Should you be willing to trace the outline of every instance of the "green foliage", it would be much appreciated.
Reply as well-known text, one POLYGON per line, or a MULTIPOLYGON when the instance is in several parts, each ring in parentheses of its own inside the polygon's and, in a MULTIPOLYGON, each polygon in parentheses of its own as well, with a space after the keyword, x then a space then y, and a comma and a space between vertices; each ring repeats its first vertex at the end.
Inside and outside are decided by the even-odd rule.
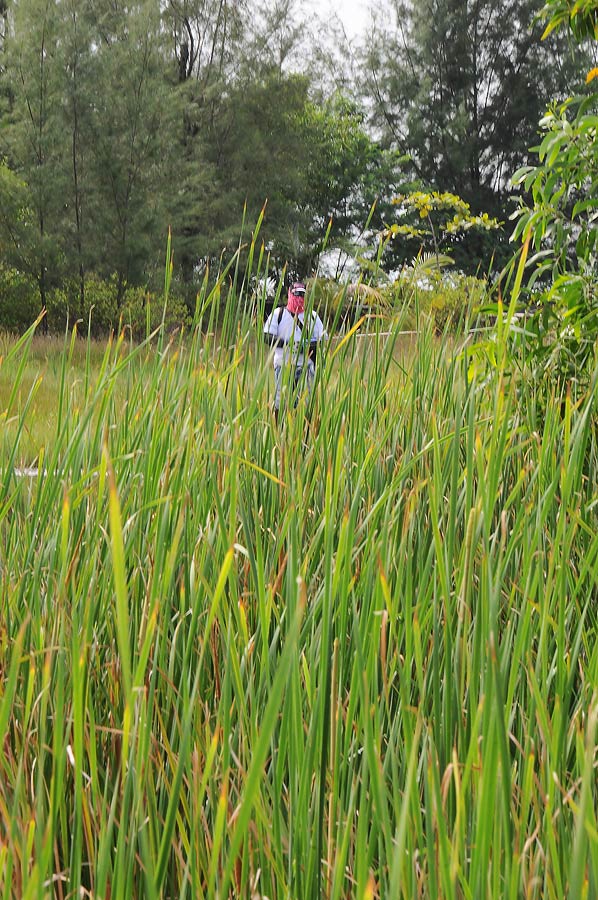
POLYGON ((0 348, 0 602, 4 611, 0 631, 0 831, 0 892, 3 897, 45 897, 57 887, 64 897, 291 898, 572 898, 595 897, 598 876, 596 753, 598 660, 595 601, 598 588, 598 447, 594 395, 577 406, 556 389, 539 411, 540 386, 532 379, 509 385, 498 372, 481 382, 467 379, 467 362, 425 328, 406 349, 398 320, 376 338, 332 340, 308 411, 301 405, 278 426, 270 415, 271 353, 255 335, 251 298, 227 289, 224 279, 201 299, 206 320, 226 295, 223 331, 199 328, 188 338, 134 346, 118 335, 97 359, 95 346, 74 340, 45 360, 32 360, 31 333, 0 348), (26 442, 43 413, 36 390, 48 370, 56 390, 42 398, 53 411, 35 478, 22 477, 26 442))
POLYGON ((0 215, 0 254, 37 279, 41 305, 48 305, 48 294, 55 286, 69 293, 68 280, 83 280, 90 271, 106 279, 116 270, 121 291, 125 282, 144 283, 163 246, 166 201, 170 188, 173 123, 179 110, 176 93, 169 82, 159 4, 148 0, 121 8, 108 3, 77 3, 71 0, 58 4, 34 0, 10 5, 8 35, 0 69, 0 91, 11 99, 1 110, 0 149, 16 179, 10 186, 0 172, 0 201, 7 197, 10 203, 0 215), (13 216, 13 210, 22 210, 27 215, 13 216))
POLYGON ((525 191, 516 214, 517 222, 513 236, 515 240, 529 240, 532 255, 528 263, 525 290, 532 293, 539 308, 520 336, 532 364, 584 389, 591 375, 598 336, 598 293, 595 286, 598 264, 598 203, 596 196, 598 185, 598 93, 588 97, 571 99, 550 109, 540 123, 544 135, 537 149, 538 165, 521 169, 514 176, 514 183, 525 191), (523 199, 530 196, 529 204, 523 199))
POLYGON ((143 340, 149 331, 154 331, 163 323, 168 331, 190 324, 190 315, 186 304, 171 294, 165 310, 162 296, 141 287, 125 285, 122 295, 122 303, 118 304, 119 286, 118 277, 115 273, 109 280, 103 280, 94 276, 86 280, 83 307, 82 308, 78 283, 70 282, 65 289, 54 289, 49 292, 47 312, 48 325, 51 333, 63 333, 67 327, 73 328, 76 323, 79 332, 88 333, 93 337, 104 337, 124 326, 135 340, 143 340))
POLYGON ((513 183, 526 192, 515 215, 518 221, 513 236, 515 241, 530 233, 532 237, 532 245, 537 252, 544 248, 547 256, 536 271, 539 278, 548 270, 556 274, 566 269, 575 258, 585 265, 591 265, 595 257, 596 229, 598 202, 594 197, 598 179, 598 151, 597 147, 598 115, 598 93, 588 97, 568 99, 565 103, 554 105, 541 120, 542 141, 536 149, 539 164, 519 169, 513 176, 513 183), (533 204, 528 205, 523 201, 529 195, 533 204))
POLYGON ((162 31, 159 4, 152 0, 142 0, 129 7, 101 1, 93 5, 92 33, 99 36, 99 47, 88 46, 89 74, 96 87, 87 112, 88 135, 87 164, 93 189, 88 208, 101 255, 94 254, 93 270, 108 278, 114 271, 118 274, 119 300, 125 283, 144 284, 152 259, 160 258, 165 228, 163 216, 173 177, 174 144, 171 138, 179 108, 164 65, 165 37, 162 31))
POLYGON ((90 276, 85 283, 84 300, 81 306, 80 286, 74 281, 68 282, 65 287, 52 289, 48 295, 47 315, 50 330, 55 333, 64 332, 68 325, 71 329, 77 322, 78 330, 86 333, 89 327, 91 336, 107 335, 118 323, 118 312, 117 299, 118 291, 116 275, 109 280, 103 280, 95 276, 90 276))
POLYGON ((398 209, 399 222, 389 225, 384 234, 385 239, 405 238, 417 242, 420 252, 426 253, 433 252, 438 259, 441 253, 446 254, 450 253, 450 247, 441 244, 442 238, 463 234, 472 229, 480 229, 486 231, 495 231, 502 225, 494 218, 485 213, 477 215, 472 214, 470 205, 461 198, 448 192, 414 190, 409 194, 397 196, 393 202, 398 209))
POLYGON ((28 270, 32 275, 38 262, 35 252, 36 243, 34 218, 31 193, 26 181, 15 173, 6 162, 0 159, 0 263, 15 267, 22 271, 28 270))
MULTIPOLYGON (((188 304, 192 302, 206 270, 237 245, 242 221, 254 221, 266 202, 262 240, 279 272, 287 265, 303 276, 314 271, 325 243, 354 255, 365 221, 372 230, 392 222, 390 199, 413 181, 457 194, 470 204, 469 219, 497 216, 509 161, 527 151, 529 130, 524 120, 550 90, 567 85, 567 59, 558 55, 558 65, 545 65, 553 46, 536 47, 529 27, 538 2, 527 0, 508 13, 506 1, 467 4, 438 0, 433 17, 421 3, 396 3, 402 22, 383 45, 372 40, 373 73, 366 104, 360 105, 346 95, 318 89, 322 73, 308 71, 306 54, 294 53, 302 37, 291 4, 277 4, 273 9, 205 0, 142 1, 132 4, 18 1, 6 5, 6 30, 2 46, 0 155, 8 161, 0 173, 0 259, 36 279, 42 305, 87 314, 70 281, 82 284, 92 275, 107 280, 117 271, 119 305, 126 285, 154 288, 155 261, 160 256, 166 222, 172 225, 177 251, 176 262, 188 304), (374 140, 365 110, 376 107, 374 140)), ((460 217, 444 223, 443 239, 460 269, 471 271, 487 267, 501 240, 500 232, 466 226, 460 217)), ((386 248, 396 270, 415 254, 410 240, 400 240, 386 248)), ((441 212, 436 208, 416 224, 396 223, 403 237, 419 238, 419 227, 441 212)), ((434 243, 435 233, 428 226, 425 240, 434 243)), ((252 251, 241 242, 240 260, 252 251)), ((102 329, 113 315, 107 310, 102 320, 102 329)))
POLYGON ((192 318, 187 307, 183 301, 169 293, 165 309, 163 297, 152 293, 139 287, 130 286, 125 289, 119 316, 122 324, 127 327, 135 340, 142 340, 148 335, 148 327, 152 333, 163 323, 167 332, 191 325, 192 318))
MULTIPOLYGON (((342 95, 318 92, 316 75, 285 66, 270 44, 275 34, 281 38, 281 52, 289 53, 302 36, 297 28, 284 26, 293 19, 291 8, 257 10, 213 0, 177 0, 165 6, 153 0, 123 6, 107 2, 47 4, 41 0, 11 3, 0 81, 0 95, 11 99, 1 108, 0 153, 7 156, 13 178, 0 186, 0 218, 0 257, 37 278, 41 306, 72 307, 66 297, 47 299, 52 288, 71 294, 70 280, 82 283, 91 275, 107 280, 117 271, 119 303, 126 285, 154 286, 155 260, 160 258, 166 224, 171 225, 177 249, 176 266, 188 302, 192 302, 207 268, 216 268, 223 252, 233 253, 244 221, 255 221, 265 204, 263 239, 279 272, 289 266, 304 276, 315 269, 329 221, 328 246, 344 245, 353 236, 355 222, 363 223, 376 196, 397 188, 398 156, 369 137, 362 109, 342 95), (5 240, 6 222, 14 232, 5 240), (26 210, 25 219, 12 213, 26 210)), ((250 252, 242 243, 240 259, 250 252)))
POLYGON ((39 295, 39 308, 46 306, 46 294, 58 269, 62 249, 59 237, 61 212, 67 196, 67 186, 62 176, 62 159, 71 157, 61 122, 61 68, 56 50, 59 39, 61 4, 50 4, 40 0, 10 5, 11 23, 3 55, 4 64, 0 71, 3 87, 10 92, 10 101, 2 117, 0 153, 6 157, 11 169, 26 186, 26 197, 17 201, 22 210, 27 210, 26 216, 15 222, 16 234, 23 230, 23 223, 28 224, 26 243, 18 246, 18 268, 37 280, 39 295))
POLYGON ((40 311, 39 302, 39 295, 36 282, 30 277, 13 268, 3 265, 0 261, 0 329, 18 334, 26 331, 36 319, 40 311))
POLYGON ((345 245, 357 226, 364 226, 374 202, 378 217, 386 206, 384 199, 394 190, 404 185, 403 168, 406 160, 403 156, 373 140, 367 132, 364 113, 356 104, 340 94, 336 94, 326 102, 316 104, 311 100, 297 124, 310 150, 306 175, 307 191, 312 218, 310 238, 314 257, 321 244, 323 223, 329 221, 326 246, 332 248, 345 245))
MULTIPOLYGON (((598 93, 553 102, 540 122, 541 143, 534 148, 536 164, 520 168, 513 176, 513 183, 521 191, 513 238, 523 246, 503 274, 504 286, 508 291, 506 304, 495 304, 496 329, 490 340, 482 343, 479 348, 489 362, 503 371, 518 369, 542 385, 547 394, 557 385, 559 390, 568 392, 579 403, 594 386, 598 341, 597 243, 598 205, 595 198, 598 186, 598 93)), ((545 36, 567 24, 577 39, 595 36, 597 2, 563 2, 556 0, 545 5, 543 15, 548 21, 545 36)), ((592 68, 585 82, 590 85, 598 72, 592 68)))
POLYGON ((251 81, 234 85, 221 101, 223 118, 230 122, 224 135, 219 129, 205 129, 203 158, 212 176, 212 183, 205 188, 201 218, 183 224, 198 229, 195 254, 202 258, 218 256, 224 247, 231 252, 238 243, 240 215, 250 222, 256 221, 265 204, 262 237, 275 267, 281 272, 286 265, 294 272, 303 276, 314 269, 327 232, 327 246, 337 246, 351 234, 355 221, 362 218, 364 206, 371 204, 389 167, 382 167, 386 156, 365 131, 362 112, 340 96, 315 101, 308 76, 270 71, 251 81), (370 182, 378 166, 381 175, 376 188, 370 182))
MULTIPOLYGON (((569 95, 589 54, 582 48, 571 48, 565 36, 553 34, 546 42, 541 42, 541 24, 536 19, 542 0, 481 0, 477 3, 436 0, 431 3, 393 0, 391 21, 384 17, 369 44, 363 79, 375 122, 386 142, 411 158, 405 171, 409 178, 442 192, 449 191, 467 201, 476 216, 484 211, 503 222, 510 212, 508 174, 530 160, 529 148, 535 139, 537 122, 552 97, 569 95)), ((511 255, 506 231, 487 232, 472 228, 451 242, 456 266, 471 273, 505 265, 511 255)), ((400 243, 390 248, 400 264, 400 243)))
POLYGON ((433 320, 435 331, 439 334, 462 332, 466 323, 472 320, 487 302, 489 290, 486 280, 462 273, 434 271, 423 280, 419 277, 417 285, 413 279, 413 273, 408 270, 401 275, 401 292, 404 294, 410 291, 416 299, 419 311, 433 320))
POLYGON ((577 40, 588 38, 598 41, 598 3, 594 0, 548 0, 542 11, 543 17, 548 20, 543 37, 547 37, 551 32, 564 26, 571 30, 577 40))

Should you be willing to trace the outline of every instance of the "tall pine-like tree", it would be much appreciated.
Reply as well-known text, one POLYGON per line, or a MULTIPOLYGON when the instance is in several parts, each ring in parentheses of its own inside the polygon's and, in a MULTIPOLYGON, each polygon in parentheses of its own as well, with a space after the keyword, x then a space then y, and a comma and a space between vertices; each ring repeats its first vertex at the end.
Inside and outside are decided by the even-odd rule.
POLYGON ((20 247, 19 268, 37 277, 42 307, 46 304, 48 289, 70 278, 77 280, 80 312, 85 308, 85 283, 87 271, 117 279, 119 297, 128 282, 144 284, 163 256, 168 224, 164 213, 169 184, 175 191, 173 159, 174 85, 169 68, 159 0, 145 0, 121 5, 101 0, 11 0, 9 36, 6 41, 6 61, 2 77, 5 98, 0 141, 0 153, 29 193, 25 205, 19 190, 20 218, 14 225, 28 238, 12 242, 20 247))
POLYGON ((173 108, 170 99, 171 88, 166 77, 164 39, 158 0, 140 0, 122 5, 99 0, 92 4, 93 12, 92 26, 97 37, 91 64, 90 75, 96 87, 88 118, 88 133, 94 150, 89 160, 93 200, 90 211, 95 239, 103 256, 96 260, 96 268, 104 275, 116 274, 120 299, 128 282, 143 283, 148 276, 148 260, 159 258, 159 241, 165 241, 166 231, 162 202, 170 180, 172 190, 176 188, 172 167, 173 108))
MULTIPOLYGON (((367 91, 373 99, 373 122, 389 141, 411 156, 413 174, 423 185, 458 194, 471 204, 474 212, 487 211, 504 219, 509 212, 505 205, 511 173, 529 158, 529 149, 536 141, 536 123, 552 97, 567 93, 582 62, 562 39, 541 40, 542 24, 536 19, 543 0, 391 0, 385 28, 379 28, 367 54, 367 91)), ((470 236, 462 256, 471 258, 471 245, 480 239, 470 236)))
POLYGON ((69 274, 76 279, 79 298, 79 314, 83 315, 85 311, 86 274, 89 267, 95 263, 90 218, 90 203, 94 188, 90 174, 93 146, 90 136, 90 125, 96 87, 93 76, 97 34, 93 32, 89 4, 80 0, 62 0, 58 7, 60 18, 60 40, 58 46, 58 53, 62 74, 60 115, 63 121, 65 152, 61 161, 63 169, 61 176, 67 186, 62 225, 62 240, 69 274))
POLYGON ((59 36, 57 5, 51 0, 13 0, 11 7, 11 27, 5 41, 5 68, 3 73, 7 102, 3 117, 2 139, 0 153, 18 177, 18 184, 26 184, 28 198, 19 200, 21 222, 13 222, 15 238, 13 242, 14 257, 22 270, 34 277, 38 285, 41 307, 45 308, 49 289, 60 268, 60 255, 57 228, 64 196, 64 185, 57 174, 64 149, 59 113, 61 99, 59 66, 57 48, 59 36))

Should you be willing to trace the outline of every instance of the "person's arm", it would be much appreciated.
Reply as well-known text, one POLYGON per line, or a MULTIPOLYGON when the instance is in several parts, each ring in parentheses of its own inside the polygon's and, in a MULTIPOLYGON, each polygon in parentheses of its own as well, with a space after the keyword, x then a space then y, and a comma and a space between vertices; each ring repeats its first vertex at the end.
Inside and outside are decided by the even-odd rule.
POLYGON ((283 347, 287 342, 282 338, 280 338, 276 335, 269 332, 264 332, 264 338, 265 342, 271 346, 276 347, 283 347))
POLYGON ((264 326, 263 337, 266 343, 273 347, 284 347, 286 343, 286 340, 278 335, 278 326, 280 325, 281 313, 280 308, 277 308, 271 313, 264 326), (274 333, 271 329, 273 326, 277 329, 274 333), (277 325, 274 319, 278 320, 277 325))

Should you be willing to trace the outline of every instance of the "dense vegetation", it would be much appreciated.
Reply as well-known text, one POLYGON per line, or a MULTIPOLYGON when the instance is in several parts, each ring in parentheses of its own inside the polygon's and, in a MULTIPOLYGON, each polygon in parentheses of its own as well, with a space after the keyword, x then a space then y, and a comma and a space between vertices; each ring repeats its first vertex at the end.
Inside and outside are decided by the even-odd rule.
POLYGON ((561 389, 508 377, 507 330, 496 348, 500 365, 472 371, 468 347, 437 340, 422 325, 416 345, 401 346, 400 320, 385 335, 358 338, 366 323, 332 342, 309 410, 304 403, 275 428, 269 405, 270 361, 254 335, 254 318, 231 292, 222 331, 214 333, 219 290, 202 298, 203 327, 189 340, 131 345, 116 340, 100 359, 76 340, 37 364, 29 338, 4 345, 5 404, 0 505, 2 632, 0 719, 4 740, 0 784, 0 890, 7 896, 232 897, 593 896, 598 887, 595 799, 596 692, 596 441, 594 392, 576 406, 561 389), (39 474, 31 480, 11 472, 37 416, 38 367, 57 382, 50 439, 38 456, 39 474))
MULTIPOLYGON (((445 191, 404 191, 399 204, 420 217, 419 230, 405 218, 385 226, 381 245, 428 230, 434 250, 389 288, 395 298, 386 313, 343 320, 335 285, 320 309, 332 336, 312 395, 275 422, 271 410, 271 358, 259 339, 273 257, 259 233, 203 278, 184 330, 173 330, 168 306, 143 304, 144 287, 114 273, 113 289, 104 294, 106 276, 83 266, 106 310, 117 296, 129 322, 104 346, 65 332, 64 346, 37 338, 33 327, 0 343, 0 735, 0 895, 4 897, 374 898, 589 897, 598 896, 598 797, 596 784, 598 704, 597 308, 595 291, 596 97, 586 93, 551 107, 541 122, 541 144, 514 176, 523 190, 516 216, 517 253, 491 292, 468 280, 469 300, 438 338, 439 318, 429 314, 442 292, 422 272, 441 263, 440 234, 452 234, 448 208, 461 210, 463 226, 479 212, 445 191)), ((547 31, 566 23, 577 39, 598 38, 598 0, 550 0, 547 31)), ((169 247, 162 294, 168 300, 175 271, 169 247)), ((2 175, 11 190, 32 188, 7 167, 2 175)), ((382 297, 377 283, 355 293, 359 303, 382 297)), ((28 231, 27 206, 15 205, 12 223, 28 231)), ((191 40, 176 69, 183 82, 193 53, 191 40)), ((14 290, 25 273, 11 262, 14 290)))
MULTIPOLYGON (((348 47, 339 35, 302 20, 299 3, 260 4, 219 0, 138 0, 134 3, 28 0, 4 0, 0 9, 0 316, 2 326, 21 330, 44 307, 50 329, 62 331, 68 310, 71 323, 95 310, 101 328, 130 304, 126 289, 160 295, 163 248, 170 225, 176 250, 174 292, 191 313, 204 275, 243 243, 265 205, 262 235, 275 275, 290 271, 305 278, 314 272, 325 243, 375 259, 379 233, 400 219, 392 199, 412 190, 452 192, 470 204, 473 216, 486 212, 505 224, 509 217, 510 174, 529 161, 539 118, 553 96, 567 97, 589 68, 587 51, 574 50, 558 32, 540 42, 539 0, 504 0, 472 4, 438 0, 431 4, 390 2, 360 46, 348 47)), ((460 269, 483 274, 504 264, 508 225, 499 233, 471 230, 444 238, 460 269)), ((405 236, 386 245, 385 266, 389 271, 414 258, 423 241, 405 236)))

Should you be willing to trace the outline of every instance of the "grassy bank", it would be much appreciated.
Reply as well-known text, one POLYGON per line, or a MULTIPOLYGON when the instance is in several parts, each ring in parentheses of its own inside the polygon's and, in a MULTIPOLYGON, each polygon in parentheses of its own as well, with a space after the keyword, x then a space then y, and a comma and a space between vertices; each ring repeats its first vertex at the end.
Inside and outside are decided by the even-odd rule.
POLYGON ((357 898, 384 897, 576 897, 598 893, 598 833, 595 780, 598 661, 596 626, 598 526, 594 492, 597 452, 592 395, 577 407, 526 382, 506 382, 498 371, 481 381, 467 381, 468 360, 425 331, 405 353, 397 324, 389 337, 338 340, 330 347, 309 411, 303 403, 277 427, 270 414, 271 364, 244 309, 230 310, 217 332, 210 326, 208 297, 203 332, 135 347, 116 340, 96 362, 85 352, 79 378, 71 378, 71 344, 60 355, 51 442, 45 442, 37 479, 16 479, 9 466, 20 459, 34 397, 25 382, 34 346, 6 347, 1 371, 11 370, 4 445, 0 505, 0 592, 4 614, 0 639, 0 733, 5 735, 0 770, 0 891, 3 896, 357 898))

